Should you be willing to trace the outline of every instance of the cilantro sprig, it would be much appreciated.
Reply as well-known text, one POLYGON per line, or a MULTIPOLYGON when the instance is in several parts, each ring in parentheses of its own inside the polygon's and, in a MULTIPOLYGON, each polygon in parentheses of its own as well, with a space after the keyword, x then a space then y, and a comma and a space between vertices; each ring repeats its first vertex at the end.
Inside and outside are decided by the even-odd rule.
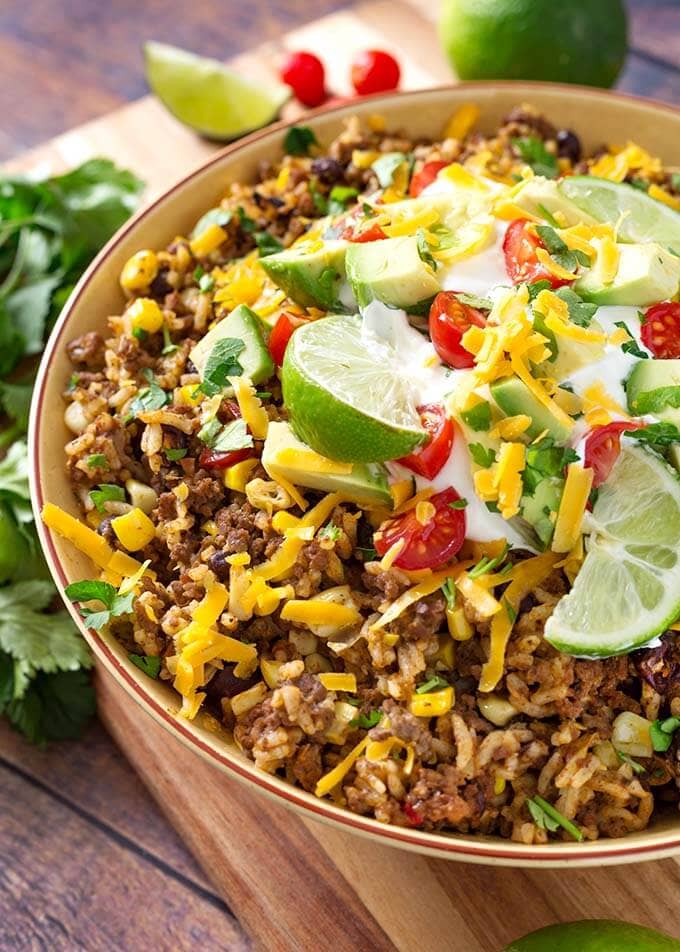
POLYGON ((591 263, 589 256, 579 249, 570 249, 552 226, 548 225, 535 225, 536 232, 554 261, 561 267, 574 274, 579 266, 589 267, 591 263))
POLYGON ((581 842, 584 838, 583 834, 579 827, 567 818, 541 796, 536 795, 532 798, 528 798, 526 804, 534 823, 542 829, 553 832, 561 827, 576 841, 581 842))
POLYGON ((285 152, 290 155, 297 156, 307 156, 313 146, 318 146, 319 144, 315 134, 312 129, 306 126, 292 126, 287 132, 284 138, 283 145, 285 152))
POLYGON ((202 383, 197 389, 208 396, 213 396, 221 392, 227 385, 227 378, 231 376, 242 376, 243 368, 238 358, 245 348, 245 344, 241 339, 228 337, 218 340, 208 356, 204 369, 202 383))
POLYGON ((535 174, 549 178, 557 178, 559 170, 556 156, 549 152, 540 138, 531 136, 511 139, 512 144, 526 164, 531 167, 535 174))
POLYGON ((663 753, 669 749, 673 741, 675 732, 680 728, 680 718, 674 716, 664 719, 658 719, 653 722, 650 728, 650 735, 652 742, 653 749, 657 752, 663 753))
POLYGON ((73 583, 65 588, 65 594, 73 602, 79 604, 81 615, 87 627, 98 631, 108 624, 113 617, 129 614, 132 610, 135 595, 133 591, 121 596, 116 588, 108 582, 97 580, 85 580, 80 582, 73 583), (84 604, 92 601, 98 602, 104 605, 103 609, 93 609, 84 604))
POLYGON ((140 390, 129 406, 128 412, 126 416, 126 422, 129 422, 143 413, 161 409, 170 402, 170 395, 159 386, 150 367, 145 369, 141 372, 148 385, 140 390))

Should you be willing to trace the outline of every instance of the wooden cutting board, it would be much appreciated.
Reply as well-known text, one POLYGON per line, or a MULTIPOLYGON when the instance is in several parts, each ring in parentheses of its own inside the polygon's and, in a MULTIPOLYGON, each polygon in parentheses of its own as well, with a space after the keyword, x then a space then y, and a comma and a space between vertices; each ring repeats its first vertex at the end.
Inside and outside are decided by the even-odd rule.
MULTIPOLYGON (((677 932, 674 913, 680 882, 680 868, 675 860, 611 869, 575 871, 530 871, 498 869, 433 860, 372 843, 293 814, 228 778, 190 752, 138 708, 107 673, 97 671, 99 709, 102 720, 211 879, 259 946, 272 950, 443 950, 454 952, 496 952, 511 939, 546 924, 586 917, 624 918, 677 932)), ((235 65, 263 74, 272 71, 282 47, 317 49, 329 66, 330 86, 339 93, 347 92, 348 55, 354 48, 377 46, 398 51, 405 87, 414 88, 450 81, 452 75, 439 50, 432 23, 410 3, 380 0, 329 16, 294 32, 276 46, 271 45, 239 58, 235 65)), ((150 97, 67 133, 9 164, 15 170, 55 171, 95 155, 107 155, 138 173, 147 183, 150 199, 207 157, 214 149, 180 126, 150 97)))

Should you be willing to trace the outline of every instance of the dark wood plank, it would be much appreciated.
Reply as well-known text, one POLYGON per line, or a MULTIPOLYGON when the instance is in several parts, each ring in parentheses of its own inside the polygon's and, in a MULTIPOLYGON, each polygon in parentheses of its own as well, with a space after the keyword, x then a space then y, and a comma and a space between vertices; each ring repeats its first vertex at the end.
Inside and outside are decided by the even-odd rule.
MULTIPOLYGON (((632 48, 680 68, 680 4, 675 0, 637 0, 629 5, 632 48)), ((676 80, 676 85, 680 85, 680 80, 676 80)))
POLYGON ((158 810, 141 781, 98 722, 93 724, 81 741, 57 743, 43 751, 28 744, 5 723, 0 721, 0 762, 13 767, 67 801, 74 808, 138 846, 204 890, 217 894, 173 829, 158 810))
POLYGON ((0 767, 0 841, 3 845, 3 860, 0 864, 0 949, 44 949, 56 952, 86 949, 90 952, 143 949, 214 952, 227 949, 239 952, 248 948, 247 940, 217 901, 185 886, 142 855, 127 849, 91 823, 9 769, 0 767))

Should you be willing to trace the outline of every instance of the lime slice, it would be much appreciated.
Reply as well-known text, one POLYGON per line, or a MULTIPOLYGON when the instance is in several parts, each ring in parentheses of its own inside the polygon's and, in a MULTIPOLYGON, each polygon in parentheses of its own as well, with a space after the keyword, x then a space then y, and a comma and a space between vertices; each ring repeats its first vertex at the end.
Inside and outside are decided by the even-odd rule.
POLYGON ((216 60, 205 58, 166 44, 147 42, 144 47, 147 80, 152 90, 175 117, 200 134, 219 140, 231 140, 271 122, 289 97, 290 88, 274 83, 256 83, 237 74, 216 60))
POLYGON ((506 948, 505 952, 585 952, 679 952, 680 942, 667 934, 659 932, 641 925, 611 920, 583 920, 576 922, 552 925, 541 929, 513 942, 506 948))
POLYGON ((360 316, 330 316, 301 326, 294 333, 286 350, 282 373, 283 396, 296 434, 316 451, 332 459, 347 462, 380 462, 405 456, 426 438, 408 383, 391 360, 391 348, 375 339, 375 348, 368 346, 362 335, 360 316))
POLYGON ((607 483, 602 486, 592 513, 588 552, 571 592, 559 601, 545 628, 545 639, 562 652, 590 657, 606 657, 625 653, 644 644, 667 628, 680 614, 680 478, 657 454, 640 446, 624 445, 607 483))
POLYGON ((621 240, 635 243, 656 242, 680 255, 680 213, 663 203, 652 198, 644 191, 626 183, 618 183, 593 176, 568 176, 559 182, 559 188, 565 196, 598 221, 618 226, 618 233, 621 240))

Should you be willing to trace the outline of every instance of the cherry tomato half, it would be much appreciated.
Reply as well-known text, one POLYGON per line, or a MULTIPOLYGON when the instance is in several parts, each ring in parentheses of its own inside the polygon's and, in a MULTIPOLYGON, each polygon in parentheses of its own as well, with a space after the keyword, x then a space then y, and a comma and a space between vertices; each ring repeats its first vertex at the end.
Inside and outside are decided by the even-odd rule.
POLYGON ((325 87, 325 73, 323 64, 317 56, 309 52, 299 51, 290 54, 286 59, 281 69, 280 74, 282 81, 293 89, 294 94, 301 103, 309 107, 314 107, 323 103, 327 95, 325 87))
POLYGON ((226 452, 214 451, 208 448, 204 449, 199 456, 199 466, 209 470, 224 470, 254 455, 254 449, 251 447, 226 452))
POLYGON ((444 407, 440 404, 428 404, 417 407, 421 422, 428 434, 428 441, 412 453, 398 460, 403 466, 428 479, 433 479, 442 468, 449 457, 454 439, 454 427, 453 422, 446 414, 444 407))
POLYGON ((447 167, 450 163, 442 161, 431 161, 424 164, 420 170, 414 174, 411 180, 409 188, 409 196, 416 197, 428 186, 434 181, 441 170, 447 167))
POLYGON ((355 224, 350 224, 345 228, 340 237, 353 243, 359 243, 370 242, 387 238, 387 236, 383 230, 379 225, 375 224, 362 231, 358 231, 355 224))
POLYGON ((461 500, 458 494, 452 487, 434 495, 428 500, 434 508, 434 516, 423 526, 416 517, 416 509, 412 509, 383 523, 374 536, 374 545, 378 554, 382 556, 397 542, 404 539, 405 545, 394 561, 394 565, 405 570, 415 570, 425 568, 435 568, 446 563, 459 551, 465 539, 466 521, 464 508, 452 509, 451 504, 461 500))
POLYGON ((572 283, 568 280, 558 278, 547 270, 538 260, 535 250, 543 245, 539 238, 528 230, 529 221, 522 219, 516 219, 508 226, 503 243, 506 271, 514 284, 533 283, 546 280, 555 288, 572 283))
POLYGON ((645 424, 633 421, 616 421, 605 425, 595 427, 586 438, 584 453, 584 467, 593 469, 593 488, 597 488, 606 481, 620 453, 620 437, 624 431, 644 427, 645 424))
POLYGON ((351 79, 353 87, 359 95, 363 95, 397 89, 400 79, 400 68, 395 58, 385 51, 377 50, 368 50, 360 53, 353 59, 351 67, 351 79))
POLYGON ((285 312, 280 315, 271 331, 268 343, 268 348, 271 356, 277 366, 282 366, 287 345, 295 329, 305 321, 285 312))
POLYGON ((455 291, 444 291, 437 294, 430 308, 429 317, 429 334, 438 355, 443 362, 456 369, 471 368, 474 364, 474 356, 462 346, 461 340, 466 331, 472 326, 485 327, 486 321, 483 312, 460 301, 455 291))
POLYGON ((653 353, 654 357, 664 359, 675 359, 680 358, 680 302, 663 302, 650 307, 645 313, 645 318, 641 328, 641 339, 645 346, 653 353))

